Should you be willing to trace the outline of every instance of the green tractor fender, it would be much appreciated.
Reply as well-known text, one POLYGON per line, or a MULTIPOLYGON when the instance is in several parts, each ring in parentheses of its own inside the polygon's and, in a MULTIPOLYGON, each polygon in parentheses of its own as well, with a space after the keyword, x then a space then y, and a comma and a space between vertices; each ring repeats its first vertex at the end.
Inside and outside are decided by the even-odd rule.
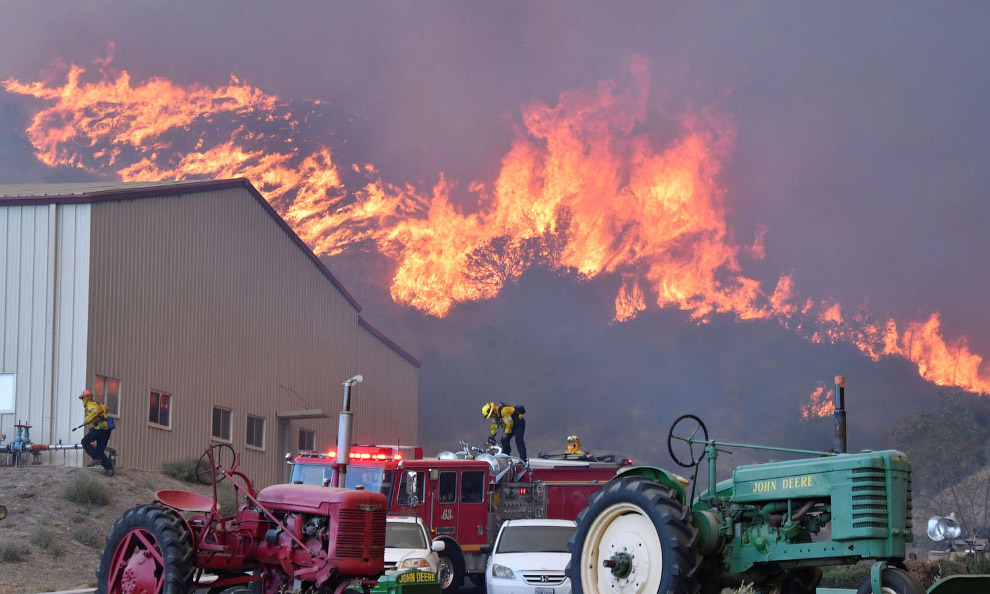
POLYGON ((927 590, 927 594, 969 594, 981 592, 990 592, 990 575, 956 575, 943 578, 934 584, 927 590))
POLYGON ((620 469, 610 481, 611 482, 622 478, 640 476, 652 482, 668 487, 674 491, 677 501, 683 506, 688 506, 687 498, 685 490, 686 479, 682 479, 673 473, 658 467, 648 466, 632 466, 620 469))

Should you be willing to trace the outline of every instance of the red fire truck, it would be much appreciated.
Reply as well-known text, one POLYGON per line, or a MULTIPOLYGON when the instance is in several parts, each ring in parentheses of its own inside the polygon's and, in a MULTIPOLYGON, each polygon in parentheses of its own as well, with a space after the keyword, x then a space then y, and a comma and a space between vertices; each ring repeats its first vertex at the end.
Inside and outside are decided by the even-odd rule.
MULTIPOLYGON (((586 505, 589 497, 631 460, 617 460, 613 457, 595 458, 562 455, 530 459, 528 463, 500 453, 497 446, 486 452, 463 443, 463 452, 441 452, 438 457, 426 458, 419 447, 379 446, 352 446, 342 486, 379 491, 388 497, 390 514, 419 515, 435 539, 444 541, 445 547, 441 554, 438 579, 446 592, 455 591, 466 575, 477 584, 483 584, 487 555, 481 547, 490 546, 504 520, 520 518, 574 519, 586 505)), ((328 485, 334 482, 334 463, 337 453, 335 449, 328 452, 305 452, 293 459, 292 483, 328 485)))

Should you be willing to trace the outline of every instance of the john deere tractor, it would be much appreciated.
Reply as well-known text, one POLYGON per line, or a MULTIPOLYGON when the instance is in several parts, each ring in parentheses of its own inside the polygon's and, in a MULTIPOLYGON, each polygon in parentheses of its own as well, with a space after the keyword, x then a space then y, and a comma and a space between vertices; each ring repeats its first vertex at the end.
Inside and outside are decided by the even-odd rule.
MULTIPOLYGON (((749 583, 760 594, 814 594, 821 579, 821 566, 873 561, 871 574, 858 589, 859 594, 924 594, 923 588, 902 568, 906 543, 912 540, 911 511, 911 467, 904 453, 892 450, 845 453, 844 409, 841 421, 841 445, 836 452, 818 452, 711 441, 704 423, 697 416, 685 415, 675 420, 668 434, 668 448, 675 463, 693 470, 693 483, 658 467, 631 467, 623 470, 592 498, 577 519, 579 527, 571 541, 572 555, 568 571, 575 594, 661 593, 666 594, 715 593, 749 583), (716 458, 726 448, 748 448, 806 455, 803 459, 739 466, 730 479, 716 482, 716 458), (709 489, 689 497, 685 488, 696 483, 706 458, 709 489)), ((840 441, 840 420, 837 415, 837 445, 840 441)))

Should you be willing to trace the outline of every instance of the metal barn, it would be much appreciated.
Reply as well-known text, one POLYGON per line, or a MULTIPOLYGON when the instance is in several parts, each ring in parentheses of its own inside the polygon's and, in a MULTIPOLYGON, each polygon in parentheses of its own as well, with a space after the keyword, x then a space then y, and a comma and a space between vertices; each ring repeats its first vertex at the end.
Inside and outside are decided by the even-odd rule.
MULTIPOLYGON (((194 182, 57 184, 0 186, 0 431, 10 443, 16 422, 31 425, 31 441, 36 444, 69 443, 82 437, 70 430, 84 420, 78 395, 86 387, 106 403, 117 424, 109 444, 118 451, 118 468, 155 469, 164 461, 197 457, 211 441, 230 443, 242 456, 242 467, 260 486, 286 480, 284 453, 332 447, 345 380, 359 373, 366 378, 353 391, 354 440, 361 443, 416 444, 419 362, 360 316, 361 307, 246 179, 194 182)), ((84 464, 82 451, 66 453, 68 464, 84 464)), ((62 454, 50 454, 52 462, 63 463, 62 454)))

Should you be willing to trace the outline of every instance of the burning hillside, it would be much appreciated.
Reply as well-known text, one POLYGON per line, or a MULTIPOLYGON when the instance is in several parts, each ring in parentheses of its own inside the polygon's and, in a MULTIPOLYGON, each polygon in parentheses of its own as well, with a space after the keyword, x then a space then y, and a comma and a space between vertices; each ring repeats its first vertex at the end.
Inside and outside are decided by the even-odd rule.
POLYGON ((971 352, 964 337, 948 342, 942 334, 938 312, 921 321, 879 320, 863 308, 850 315, 836 302, 799 295, 789 274, 765 283, 746 273, 744 263, 764 257, 763 228, 746 245, 735 240, 726 220, 725 190, 718 178, 734 147, 735 131, 726 118, 707 110, 666 117, 664 137, 648 125, 660 112, 651 94, 650 65, 642 58, 630 58, 621 81, 603 81, 592 89, 564 91, 553 105, 537 102, 524 106, 515 136, 494 179, 461 184, 441 174, 431 189, 389 182, 374 164, 341 157, 343 143, 324 128, 329 107, 317 101, 286 101, 233 77, 225 86, 181 86, 159 77, 139 82, 101 60, 98 74, 74 64, 61 72, 58 83, 4 80, 6 92, 36 98, 39 107, 25 133, 41 161, 50 166, 69 166, 128 181, 170 179, 248 177, 317 255, 334 255, 358 249, 383 253, 394 265, 390 289, 393 300, 440 318, 462 303, 493 298, 530 268, 544 267, 581 281, 598 277, 615 278, 614 323, 628 322, 650 306, 679 309, 701 324, 722 313, 740 320, 773 319, 812 342, 850 342, 872 360, 893 356, 910 360, 927 381, 981 393, 990 393, 990 376, 980 355, 971 352))

